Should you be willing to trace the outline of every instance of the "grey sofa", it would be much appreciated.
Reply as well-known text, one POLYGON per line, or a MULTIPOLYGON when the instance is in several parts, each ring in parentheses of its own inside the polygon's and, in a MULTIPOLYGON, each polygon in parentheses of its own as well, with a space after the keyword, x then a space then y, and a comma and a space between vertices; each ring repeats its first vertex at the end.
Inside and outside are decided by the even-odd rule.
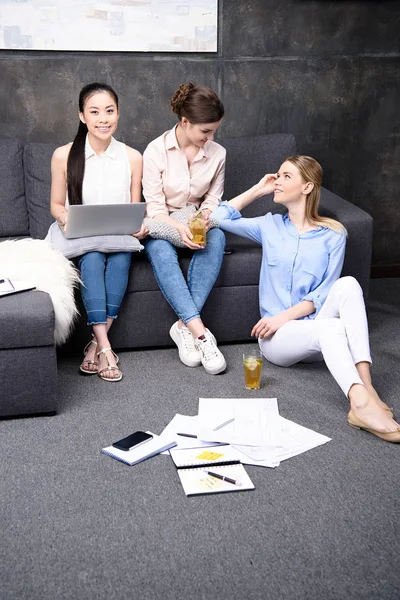
MULTIPOLYGON (((1 299, 0 332, 7 328, 7 335, 0 335, 0 372, 2 382, 6 381, 7 399, 0 400, 0 415, 26 413, 49 412, 56 410, 56 395, 55 348, 48 331, 54 318, 50 301, 46 294, 30 292, 22 295, 1 299), (29 352, 40 360, 40 354, 46 352, 52 360, 40 361, 40 368, 36 367, 40 380, 48 382, 48 389, 40 388, 41 402, 34 386, 19 385, 14 377, 14 365, 27 364, 29 352), (32 309, 45 320, 45 327, 38 320, 36 330, 26 337, 18 335, 20 321, 32 309), (50 364, 49 374, 43 374, 43 364, 50 364), (54 401, 48 402, 50 392, 54 401)), ((49 211, 50 183, 50 160, 56 144, 29 143, 24 146, 17 140, 4 140, 0 141, 0 241, 13 237, 29 236, 43 240, 52 221, 49 211)), ((202 313, 205 321, 220 343, 249 340, 252 326, 259 317, 258 302, 258 281, 261 259, 260 247, 237 236, 227 235, 226 247, 231 252, 226 254, 220 274, 202 313)), ((112 344, 117 349, 171 345, 168 330, 176 318, 159 290, 150 265, 143 253, 133 255, 130 280, 119 318, 111 330, 112 344)), ((227 150, 225 199, 229 199, 248 188, 268 172, 276 172, 285 157, 296 153, 295 139, 290 133, 245 138, 227 139, 221 142, 227 150)), ((372 243, 372 218, 364 211, 323 188, 320 211, 324 215, 334 217, 344 224, 349 234, 343 274, 356 276, 366 295, 368 291, 372 243)), ((61 351, 68 352, 80 352, 90 336, 82 308, 80 319, 70 340, 61 351)), ((260 215, 270 210, 277 211, 271 197, 265 196, 243 211, 246 216, 260 215)), ((188 252, 182 250, 182 266, 186 271, 190 258, 188 252)), ((76 298, 80 306, 79 292, 76 298)))

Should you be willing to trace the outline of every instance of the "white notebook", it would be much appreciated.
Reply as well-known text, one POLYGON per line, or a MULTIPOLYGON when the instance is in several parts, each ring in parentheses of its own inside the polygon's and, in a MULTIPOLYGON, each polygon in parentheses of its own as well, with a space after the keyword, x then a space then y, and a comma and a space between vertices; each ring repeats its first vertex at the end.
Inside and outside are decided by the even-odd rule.
POLYGON ((172 437, 162 436, 157 436, 153 434, 153 439, 129 451, 124 451, 111 446, 101 449, 102 453, 128 465, 132 466, 173 447, 176 445, 176 441, 172 437))
POLYGON ((226 492, 236 492, 256 489, 242 464, 219 465, 193 468, 179 468, 178 473, 186 496, 226 492), (209 473, 217 474, 222 477, 227 477, 236 483, 217 478, 209 473))
POLYGON ((187 496, 212 493, 243 491, 255 488, 239 459, 237 451, 228 445, 184 449, 171 449, 170 454, 172 459, 178 470, 178 474, 185 492, 187 496), (228 481, 222 478, 228 476, 228 481))
POLYGON ((7 279, 0 279, 0 296, 5 296, 19 293, 36 289, 34 286, 27 285, 18 280, 12 280, 5 278, 7 279))
POLYGON ((178 468, 196 466, 206 466, 216 464, 240 463, 239 453, 229 445, 211 445, 196 448, 174 449, 170 450, 170 454, 173 461, 178 468))

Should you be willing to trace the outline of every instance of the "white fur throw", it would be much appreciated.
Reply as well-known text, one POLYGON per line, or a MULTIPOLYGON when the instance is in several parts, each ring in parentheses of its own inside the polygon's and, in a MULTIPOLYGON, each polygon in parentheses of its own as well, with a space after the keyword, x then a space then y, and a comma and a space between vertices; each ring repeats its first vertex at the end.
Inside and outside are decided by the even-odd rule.
POLYGON ((55 343, 59 345, 66 341, 71 331, 74 320, 78 314, 74 298, 74 288, 79 282, 79 273, 72 263, 59 252, 54 250, 48 243, 42 240, 29 239, 9 240, 0 243, 0 277, 18 280, 24 284, 35 286, 37 290, 47 292, 52 299, 55 315, 55 330, 54 335, 55 343))

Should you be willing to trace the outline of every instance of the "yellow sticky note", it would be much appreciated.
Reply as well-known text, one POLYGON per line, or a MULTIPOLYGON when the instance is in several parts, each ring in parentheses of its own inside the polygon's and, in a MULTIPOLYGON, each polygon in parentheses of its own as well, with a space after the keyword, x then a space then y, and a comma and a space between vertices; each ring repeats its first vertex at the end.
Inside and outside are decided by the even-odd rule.
POLYGON ((225 455, 224 454, 206 450, 197 456, 196 455, 196 460, 211 461, 215 461, 223 457, 225 455))

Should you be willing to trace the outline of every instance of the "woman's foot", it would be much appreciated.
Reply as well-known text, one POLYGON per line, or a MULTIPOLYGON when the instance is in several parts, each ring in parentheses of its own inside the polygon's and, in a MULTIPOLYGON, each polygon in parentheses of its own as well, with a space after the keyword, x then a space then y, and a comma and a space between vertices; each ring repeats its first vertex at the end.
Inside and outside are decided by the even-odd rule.
POLYGON ((370 384, 365 386, 367 391, 371 397, 375 400, 378 406, 384 410, 390 413, 393 418, 393 410, 386 403, 381 400, 379 396, 374 387, 370 384))
POLYGON ((370 393, 366 386, 360 385, 354 385, 351 389, 349 395, 351 407, 348 417, 349 424, 355 427, 364 429, 388 441, 396 441, 400 442, 400 425, 393 419, 392 415, 379 404, 376 397, 370 393))
POLYGON ((97 347, 97 342, 93 338, 85 347, 83 351, 84 359, 80 366, 80 371, 85 374, 90 375, 97 374, 98 370, 98 362, 96 361, 97 347))
POLYGON ((201 362, 207 373, 214 375, 221 373, 226 370, 226 362, 224 356, 218 348, 216 344, 215 337, 207 328, 205 333, 194 340, 195 346, 199 352, 201 357, 201 362))
POLYGON ((97 353, 98 361, 98 373, 99 377, 105 381, 116 382, 122 380, 122 372, 117 366, 118 356, 112 351, 111 347, 106 347, 101 350, 97 353))
POLYGON ((185 326, 179 326, 180 322, 178 321, 172 325, 169 332, 170 336, 177 346, 179 353, 179 357, 182 363, 190 367, 197 367, 201 365, 201 355, 195 346, 193 336, 189 329, 185 326))
POLYGON ((397 429, 390 431, 381 431, 373 428, 369 426, 355 415, 352 409, 348 412, 348 422, 350 426, 357 429, 361 429, 366 431, 385 441, 396 443, 400 443, 400 426, 397 427, 397 429))

